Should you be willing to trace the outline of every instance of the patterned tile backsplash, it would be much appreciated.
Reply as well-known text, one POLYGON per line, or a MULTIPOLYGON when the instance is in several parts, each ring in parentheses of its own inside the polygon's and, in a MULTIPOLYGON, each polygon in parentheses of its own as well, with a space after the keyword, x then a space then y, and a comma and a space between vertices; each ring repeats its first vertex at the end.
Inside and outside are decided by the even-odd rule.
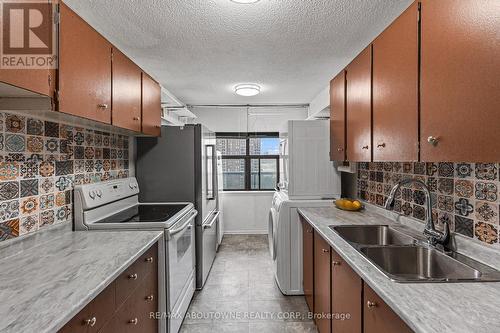
MULTIPOLYGON (((447 162, 433 163, 381 162, 367 163, 358 163, 357 185, 358 195, 361 199, 379 206, 383 206, 388 195, 394 184, 403 179, 410 177, 418 178, 427 184, 431 192, 433 208, 433 216, 438 228, 442 229, 443 222, 447 221, 454 232, 480 241, 485 244, 499 246, 500 165, 496 163, 451 163, 447 162)), ((397 194, 395 204, 395 211, 424 222, 426 213, 424 193, 418 185, 411 185, 403 188, 397 194)))
POLYGON ((72 190, 74 185, 118 178, 129 177, 129 137, 117 134, 103 132, 87 128, 80 128, 22 115, 0 112, 0 241, 9 239, 35 231, 52 224, 72 221, 72 190))

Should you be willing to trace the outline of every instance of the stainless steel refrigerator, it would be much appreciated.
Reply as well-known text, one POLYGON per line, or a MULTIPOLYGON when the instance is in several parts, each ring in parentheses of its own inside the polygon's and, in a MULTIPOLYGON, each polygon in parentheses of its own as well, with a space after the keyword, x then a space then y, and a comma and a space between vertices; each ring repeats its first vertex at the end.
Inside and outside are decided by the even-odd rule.
POLYGON ((202 289, 209 273, 216 255, 218 219, 219 220, 218 201, 217 159, 215 134, 202 125, 186 125, 182 127, 162 127, 160 138, 137 138, 136 176, 141 190, 139 195, 141 202, 193 202, 198 213, 196 220, 196 289, 202 289))

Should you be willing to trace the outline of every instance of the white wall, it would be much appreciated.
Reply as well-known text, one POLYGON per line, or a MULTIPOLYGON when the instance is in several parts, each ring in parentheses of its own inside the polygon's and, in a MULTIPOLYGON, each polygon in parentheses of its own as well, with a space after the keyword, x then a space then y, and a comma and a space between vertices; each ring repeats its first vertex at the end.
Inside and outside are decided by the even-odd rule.
POLYGON ((225 192, 221 194, 222 206, 222 211, 224 222, 225 234, 267 234, 268 227, 269 213, 272 202, 273 192, 225 192))
POLYGON ((308 118, 312 118, 320 116, 329 116, 330 98, 330 88, 328 84, 311 102, 308 112, 308 118))
POLYGON ((270 109, 258 108, 250 108, 249 112, 246 108, 194 108, 190 110, 199 118, 194 120, 195 123, 200 123, 206 126, 214 132, 287 132, 287 120, 297 120, 306 119, 308 115, 308 108, 274 108, 270 109))

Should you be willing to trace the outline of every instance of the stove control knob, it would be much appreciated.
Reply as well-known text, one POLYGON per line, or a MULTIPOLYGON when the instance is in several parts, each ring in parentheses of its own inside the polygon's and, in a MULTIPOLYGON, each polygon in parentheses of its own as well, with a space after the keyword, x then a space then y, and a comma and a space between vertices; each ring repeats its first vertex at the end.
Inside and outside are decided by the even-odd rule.
POLYGON ((134 189, 134 184, 133 183, 129 183, 129 185, 130 189, 134 189))
POLYGON ((101 198, 103 194, 102 190, 98 190, 96 191, 97 197, 101 198))
POLYGON ((94 190, 93 190, 89 192, 89 197, 93 200, 95 200, 96 194, 94 190))

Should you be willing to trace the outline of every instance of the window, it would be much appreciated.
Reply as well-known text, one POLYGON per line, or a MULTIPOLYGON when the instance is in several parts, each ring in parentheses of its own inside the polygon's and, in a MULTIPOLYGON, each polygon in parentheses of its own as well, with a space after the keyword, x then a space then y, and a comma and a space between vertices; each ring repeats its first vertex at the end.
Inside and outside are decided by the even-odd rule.
POLYGON ((255 191, 274 190, 279 182, 279 148, 280 142, 278 133, 217 133, 217 150, 222 153, 223 189, 226 191, 255 191))

